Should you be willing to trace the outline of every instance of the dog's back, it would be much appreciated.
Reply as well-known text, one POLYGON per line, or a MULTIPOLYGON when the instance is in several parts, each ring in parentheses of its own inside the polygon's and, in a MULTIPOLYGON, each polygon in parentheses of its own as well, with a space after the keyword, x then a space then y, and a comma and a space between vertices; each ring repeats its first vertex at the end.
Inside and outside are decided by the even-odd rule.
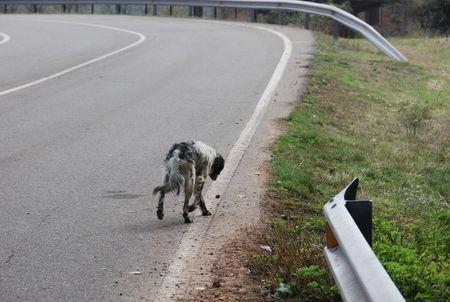
POLYGON ((174 144, 168 152, 165 159, 164 163, 163 180, 163 185, 154 188, 153 193, 155 196, 158 192, 165 194, 169 192, 176 191, 177 196, 178 195, 184 182, 184 178, 186 170, 191 170, 196 161, 198 157, 197 152, 194 146, 195 142, 183 142, 174 144))

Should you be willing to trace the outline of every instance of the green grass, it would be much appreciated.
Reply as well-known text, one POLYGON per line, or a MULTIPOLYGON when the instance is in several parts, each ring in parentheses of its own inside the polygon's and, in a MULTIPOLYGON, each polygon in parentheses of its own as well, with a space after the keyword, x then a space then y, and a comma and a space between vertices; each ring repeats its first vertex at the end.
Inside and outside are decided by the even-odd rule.
POLYGON ((248 266, 264 280, 264 285, 282 300, 323 301, 339 300, 339 295, 327 268, 323 255, 325 220, 322 213, 323 204, 355 177, 360 178, 359 198, 372 198, 374 209, 374 228, 373 249, 405 297, 409 301, 448 301, 450 284, 449 252, 450 248, 450 212, 449 207, 450 185, 449 145, 450 123, 450 40, 437 38, 411 39, 396 39, 392 42, 409 58, 409 62, 396 62, 380 54, 364 41, 343 39, 336 42, 319 33, 316 37, 318 50, 312 70, 309 88, 303 99, 286 121, 289 131, 279 137, 273 148, 274 157, 271 163, 273 177, 269 195, 276 213, 261 235, 261 243, 272 247, 273 252, 260 251, 248 259, 248 266))

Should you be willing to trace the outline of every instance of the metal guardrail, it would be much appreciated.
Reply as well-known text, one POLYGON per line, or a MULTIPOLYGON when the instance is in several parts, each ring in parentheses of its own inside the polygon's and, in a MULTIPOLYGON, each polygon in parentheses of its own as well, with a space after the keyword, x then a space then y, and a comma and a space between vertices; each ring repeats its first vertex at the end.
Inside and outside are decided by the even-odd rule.
POLYGON ((335 6, 305 1, 285 0, 276 1, 264 0, 249 0, 245 1, 237 0, 224 0, 226 1, 212 0, 0 0, 0 5, 11 5, 32 4, 36 5, 45 4, 60 4, 64 5, 71 4, 80 5, 85 4, 89 5, 102 4, 106 4, 153 5, 161 5, 186 6, 191 7, 196 6, 226 8, 235 8, 258 9, 276 10, 301 12, 329 17, 360 34, 381 51, 393 59, 404 61, 408 61, 401 53, 370 25, 349 13, 335 6))
POLYGON ((358 301, 400 302, 405 300, 370 247, 371 241, 371 201, 355 201, 358 184, 357 177, 343 190, 326 204, 323 210, 328 222, 327 235, 327 246, 323 250, 344 301, 358 301))

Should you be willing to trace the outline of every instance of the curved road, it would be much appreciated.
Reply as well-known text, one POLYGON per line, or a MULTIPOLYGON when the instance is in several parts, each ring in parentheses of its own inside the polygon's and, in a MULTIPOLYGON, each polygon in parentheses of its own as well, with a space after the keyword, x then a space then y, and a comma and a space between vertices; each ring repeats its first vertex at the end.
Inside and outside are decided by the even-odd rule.
POLYGON ((236 25, 171 19, 118 16, 43 16, 3 15, 0 19, 0 31, 11 38, 0 46, 0 301, 131 301, 151 299, 179 246, 183 229, 180 202, 168 197, 166 204, 166 216, 162 222, 156 219, 154 199, 150 191, 159 182, 164 155, 173 142, 181 140, 202 140, 214 146, 226 156, 249 119, 283 52, 283 44, 280 38, 266 31, 236 25), (20 88, 28 83, 57 74, 75 66, 80 68, 29 87, 20 88), (91 24, 103 25, 135 32, 141 35, 102 27, 95 27, 91 24), (102 58, 85 66, 78 66, 96 58, 102 58), (129 46, 125 51, 110 54, 129 46))

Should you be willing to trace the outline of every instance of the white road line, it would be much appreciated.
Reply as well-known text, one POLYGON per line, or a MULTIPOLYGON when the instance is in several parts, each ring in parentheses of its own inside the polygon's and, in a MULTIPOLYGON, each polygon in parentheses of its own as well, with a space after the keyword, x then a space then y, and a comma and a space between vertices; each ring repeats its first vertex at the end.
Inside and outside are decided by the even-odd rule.
POLYGON ((0 45, 5 43, 9 41, 10 40, 10 36, 6 35, 8 34, 2 33, 0 31, 0 37, 2 37, 2 39, 0 41, 0 45))
POLYGON ((59 77, 63 75, 79 69, 112 56, 118 54, 138 45, 143 42, 146 38, 143 34, 133 31, 125 29, 103 25, 93 24, 89 23, 73 22, 50 20, 26 19, 23 19, 23 21, 32 21, 45 22, 58 23, 78 25, 88 26, 111 30, 137 35, 139 38, 137 41, 129 45, 116 50, 95 58, 72 67, 68 68, 56 73, 25 84, 2 91, 0 91, 0 97, 23 89, 28 88, 52 79, 59 77))
POLYGON ((154 301, 174 301, 174 297, 177 292, 184 293, 189 285, 189 278, 186 277, 185 270, 187 263, 194 261, 203 243, 205 236, 209 229, 218 207, 220 203, 215 197, 217 195, 223 196, 255 132, 262 119, 275 90, 286 68, 293 49, 292 43, 288 37, 281 33, 271 29, 259 26, 243 25, 270 32, 281 38, 284 44, 284 50, 278 63, 262 95, 259 100, 251 117, 227 157, 225 167, 217 181, 212 183, 205 196, 206 201, 214 200, 214 203, 208 203, 209 210, 214 214, 209 219, 205 219, 186 226, 178 249, 174 257, 162 282, 160 289, 156 295, 154 301))

